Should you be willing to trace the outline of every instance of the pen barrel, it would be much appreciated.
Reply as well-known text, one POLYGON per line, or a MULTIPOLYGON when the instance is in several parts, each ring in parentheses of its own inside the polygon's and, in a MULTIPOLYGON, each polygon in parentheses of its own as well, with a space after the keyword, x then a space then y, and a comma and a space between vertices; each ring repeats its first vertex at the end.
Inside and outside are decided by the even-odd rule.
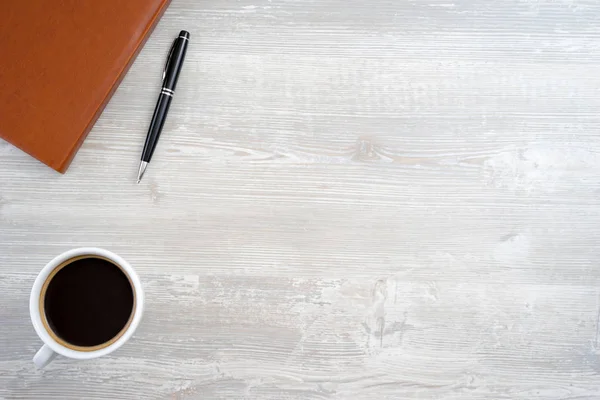
POLYGON ((170 105, 172 96, 161 92, 157 102, 148 132, 142 155, 141 161, 150 162, 163 128, 170 105))
POLYGON ((185 56, 190 35, 188 31, 181 31, 179 35, 174 41, 167 60, 163 74, 163 85, 155 108, 153 117, 150 124, 143 151, 141 161, 146 162, 150 162, 163 128, 170 105, 185 56))
POLYGON ((165 76, 163 84, 163 87, 174 91, 180 74, 187 50, 189 39, 189 33, 185 31, 181 31, 179 35, 176 39, 173 45, 172 52, 169 57, 168 63, 165 72, 165 76))

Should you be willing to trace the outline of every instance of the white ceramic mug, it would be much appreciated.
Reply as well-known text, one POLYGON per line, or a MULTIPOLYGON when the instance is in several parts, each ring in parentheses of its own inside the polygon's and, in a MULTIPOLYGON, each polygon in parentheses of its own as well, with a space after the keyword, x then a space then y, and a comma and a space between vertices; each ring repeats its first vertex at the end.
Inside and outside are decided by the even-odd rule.
POLYGON ((44 344, 34 356, 33 361, 38 368, 42 368, 52 361, 57 354, 76 359, 90 359, 109 354, 120 347, 131 338, 141 320, 144 303, 144 296, 140 280, 130 264, 116 254, 100 248, 76 248, 57 256, 44 267, 35 280, 30 297, 30 316, 36 332, 44 344), (64 344, 59 343, 53 336, 57 336, 50 329, 49 325, 45 323, 46 319, 41 300, 42 290, 54 270, 58 268, 69 264, 69 260, 87 255, 106 259, 119 267, 128 277, 132 285, 134 298, 134 304, 131 318, 128 326, 122 331, 112 343, 104 347, 91 351, 84 351, 71 348, 64 344))

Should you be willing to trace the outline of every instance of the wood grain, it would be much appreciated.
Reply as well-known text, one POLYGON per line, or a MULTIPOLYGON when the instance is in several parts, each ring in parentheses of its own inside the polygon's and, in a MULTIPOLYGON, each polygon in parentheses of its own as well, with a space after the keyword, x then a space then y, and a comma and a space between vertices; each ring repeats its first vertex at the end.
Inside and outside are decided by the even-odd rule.
POLYGON ((600 5, 593 1, 395 1, 173 0, 172 4, 88 138, 67 174, 60 176, 2 141, 0 150, 0 398, 15 399, 594 399, 600 398, 600 247, 600 143, 600 75, 600 5), (123 256, 138 270, 148 297, 144 321, 132 341, 108 357, 84 363, 59 358, 41 372, 30 360, 40 344, 28 317, 28 295, 35 276, 47 261, 66 249, 89 245, 106 248, 123 256), (134 184, 139 156, 160 84, 160 74, 170 42, 181 28, 191 31, 192 42, 160 144, 141 185, 134 184))

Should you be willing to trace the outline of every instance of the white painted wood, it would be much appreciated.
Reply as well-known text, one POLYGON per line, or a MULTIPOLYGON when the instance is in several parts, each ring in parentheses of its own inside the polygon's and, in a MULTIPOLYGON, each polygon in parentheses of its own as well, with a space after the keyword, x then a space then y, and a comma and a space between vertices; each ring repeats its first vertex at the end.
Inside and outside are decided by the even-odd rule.
POLYGON ((598 323, 600 271, 600 116, 600 4, 595 1, 482 0, 464 1, 393 1, 174 0, 65 176, 58 175, 7 144, 0 142, 0 398, 13 399, 600 399, 600 341, 598 323), (84 363, 57 358, 45 371, 37 371, 30 359, 40 345, 28 317, 27 300, 35 275, 50 258, 67 249, 87 245, 101 246, 122 255, 137 269, 146 287, 147 314, 134 340, 109 357, 84 363), (191 31, 192 43, 160 145, 141 185, 134 184, 139 157, 160 84, 160 74, 170 42, 181 28, 191 31))

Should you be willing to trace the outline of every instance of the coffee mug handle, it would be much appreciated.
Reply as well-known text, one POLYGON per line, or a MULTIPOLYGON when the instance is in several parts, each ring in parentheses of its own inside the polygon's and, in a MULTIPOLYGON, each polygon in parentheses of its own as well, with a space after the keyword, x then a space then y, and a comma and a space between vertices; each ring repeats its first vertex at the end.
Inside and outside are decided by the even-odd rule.
POLYGON ((44 344, 38 351, 33 358, 34 364, 39 368, 43 368, 51 362, 57 355, 48 345, 44 344))

